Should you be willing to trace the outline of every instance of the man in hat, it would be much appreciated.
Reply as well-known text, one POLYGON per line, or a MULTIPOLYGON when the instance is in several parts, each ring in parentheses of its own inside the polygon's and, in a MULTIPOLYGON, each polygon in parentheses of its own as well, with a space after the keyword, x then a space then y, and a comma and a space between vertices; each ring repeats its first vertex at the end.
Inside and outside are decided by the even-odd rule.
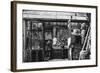
POLYGON ((78 60, 79 58, 79 54, 81 50, 81 40, 80 29, 73 29, 73 31, 71 37, 71 53, 72 57, 71 55, 72 59, 73 60, 78 60))

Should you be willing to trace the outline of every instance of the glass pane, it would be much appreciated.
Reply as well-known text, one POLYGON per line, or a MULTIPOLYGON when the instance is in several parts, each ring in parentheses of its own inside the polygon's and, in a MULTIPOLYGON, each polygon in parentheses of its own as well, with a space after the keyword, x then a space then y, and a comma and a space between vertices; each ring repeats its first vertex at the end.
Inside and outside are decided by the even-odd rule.
POLYGON ((26 37, 27 35, 26 40, 27 43, 25 44, 29 47, 26 48, 29 49, 29 48, 33 50, 36 49, 42 49, 43 48, 41 44, 43 43, 41 42, 43 39, 43 27, 42 23, 35 21, 28 21, 27 24, 26 28, 29 30, 26 30, 26 37))

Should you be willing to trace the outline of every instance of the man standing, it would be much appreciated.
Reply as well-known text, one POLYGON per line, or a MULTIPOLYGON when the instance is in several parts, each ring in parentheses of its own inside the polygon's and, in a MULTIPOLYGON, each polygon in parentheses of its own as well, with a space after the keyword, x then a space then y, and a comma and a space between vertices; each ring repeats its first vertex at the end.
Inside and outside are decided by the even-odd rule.
POLYGON ((81 50, 81 41, 80 30, 78 29, 74 29, 71 36, 71 50, 72 60, 78 60, 79 59, 79 55, 81 50))

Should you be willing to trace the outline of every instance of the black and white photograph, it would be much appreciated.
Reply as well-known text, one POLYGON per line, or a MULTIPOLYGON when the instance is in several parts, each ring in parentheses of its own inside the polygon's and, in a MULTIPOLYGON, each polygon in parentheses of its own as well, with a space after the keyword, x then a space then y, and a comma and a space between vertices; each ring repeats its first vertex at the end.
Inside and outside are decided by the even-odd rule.
POLYGON ((33 62, 50 61, 54 61, 67 60, 65 61, 72 60, 80 60, 91 59, 91 13, 67 12, 54 11, 50 11, 32 10, 23 10, 22 14, 23 18, 23 22, 22 26, 23 30, 23 38, 22 36, 23 44, 23 62, 33 62))
POLYGON ((27 2, 13 1, 12 4, 11 31, 11 46, 11 70, 16 72, 17 71, 25 71, 44 70, 57 69, 76 68, 89 67, 93 67, 97 66, 97 6, 80 5, 64 4, 51 3, 31 2, 27 2))

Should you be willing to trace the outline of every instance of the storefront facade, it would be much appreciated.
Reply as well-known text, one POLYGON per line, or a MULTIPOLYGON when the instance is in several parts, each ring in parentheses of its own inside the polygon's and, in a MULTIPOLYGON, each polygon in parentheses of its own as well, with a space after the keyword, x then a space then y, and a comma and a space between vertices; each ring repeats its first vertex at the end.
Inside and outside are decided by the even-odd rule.
MULTIPOLYGON (((81 35, 77 35, 82 38, 81 31, 82 25, 80 25, 84 23, 86 24, 86 28, 87 28, 85 33, 87 32, 88 28, 90 25, 90 19, 88 17, 89 13, 83 13, 67 12, 50 11, 49 11, 29 10, 23 10, 23 31, 22 29, 23 33, 23 62, 34 62, 47 61, 55 59, 70 59, 71 55, 70 57, 70 50, 69 52, 71 42, 70 38, 72 38, 72 33, 74 30, 75 29, 79 29, 79 34, 81 35)), ((81 42, 82 39, 80 40, 81 44, 79 45, 81 48, 82 44, 82 40, 81 42)), ((85 34, 84 38, 86 36, 85 34)))

